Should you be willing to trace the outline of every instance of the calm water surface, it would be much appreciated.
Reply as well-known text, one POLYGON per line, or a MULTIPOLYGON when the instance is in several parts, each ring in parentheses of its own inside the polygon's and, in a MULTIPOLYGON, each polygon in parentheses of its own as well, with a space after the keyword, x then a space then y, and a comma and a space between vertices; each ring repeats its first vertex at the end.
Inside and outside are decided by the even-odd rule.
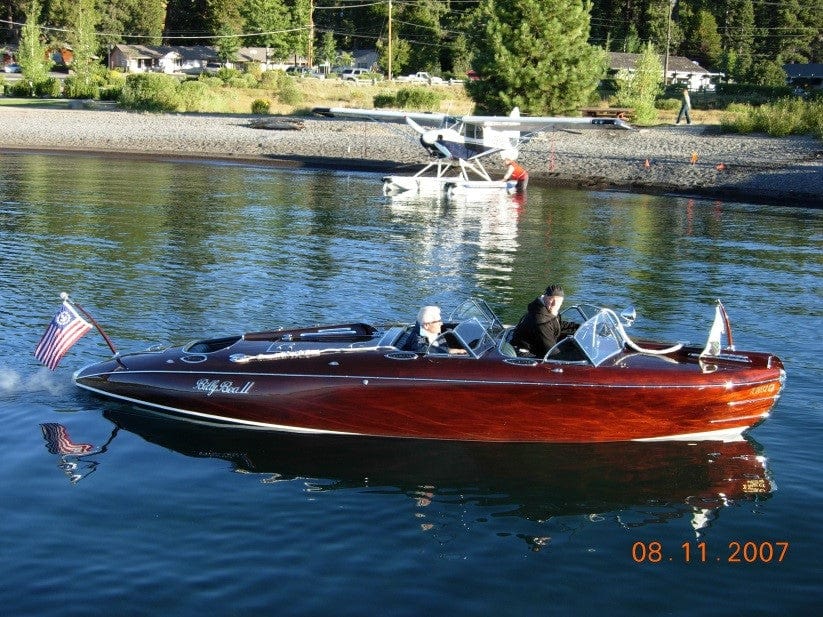
POLYGON ((0 311, 3 498, 0 600, 6 615, 130 615, 393 614, 538 614, 803 615, 821 605, 820 531, 822 527, 820 357, 823 221, 821 211, 636 195, 531 189, 525 202, 494 198, 472 202, 384 198, 375 175, 284 171, 261 167, 191 163, 152 163, 90 157, 0 154, 0 311), (424 302, 452 308, 467 296, 482 296, 510 323, 548 282, 563 282, 568 302, 596 300, 618 309, 634 303, 640 316, 634 332, 671 340, 704 341, 718 297, 731 314, 737 347, 775 351, 787 365, 789 381, 775 412, 741 444, 619 444, 600 446, 469 445, 272 435, 200 429, 95 399, 71 386, 71 370, 109 354, 101 336, 83 338, 53 374, 37 364, 31 354, 64 289, 96 316, 122 350, 213 334, 342 320, 409 321, 424 302), (58 423, 92 452, 81 456, 49 453, 40 427, 43 423, 58 423))

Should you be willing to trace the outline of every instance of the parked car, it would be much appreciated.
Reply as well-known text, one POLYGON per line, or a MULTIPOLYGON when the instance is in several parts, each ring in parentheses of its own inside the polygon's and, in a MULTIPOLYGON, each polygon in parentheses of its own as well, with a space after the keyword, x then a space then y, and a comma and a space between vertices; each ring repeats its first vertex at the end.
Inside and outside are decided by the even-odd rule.
POLYGON ((356 81, 360 79, 366 79, 370 71, 363 68, 345 68, 340 74, 341 79, 351 81, 356 81))
POLYGON ((441 77, 432 75, 427 72, 420 71, 410 75, 396 77, 398 82, 422 83, 435 84, 439 84, 443 83, 443 79, 441 77))
POLYGON ((6 73, 21 73, 21 68, 19 64, 15 63, 8 63, 3 66, 3 71, 6 73))
POLYGON ((286 68, 286 74, 296 77, 310 78, 321 79, 325 79, 325 75, 316 70, 305 67, 290 66, 286 68))

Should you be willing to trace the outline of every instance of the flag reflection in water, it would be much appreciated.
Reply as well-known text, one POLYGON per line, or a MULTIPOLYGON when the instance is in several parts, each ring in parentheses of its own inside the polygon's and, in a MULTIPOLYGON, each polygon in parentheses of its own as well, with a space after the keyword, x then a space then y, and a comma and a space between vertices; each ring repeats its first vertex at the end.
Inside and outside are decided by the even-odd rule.
POLYGON ((48 452, 59 456, 58 466, 66 475, 71 483, 75 484, 95 471, 99 462, 87 458, 87 457, 105 452, 117 432, 117 428, 114 429, 110 437, 102 447, 96 449, 93 444, 85 443, 77 443, 72 440, 66 427, 59 423, 42 423, 40 426, 48 452))

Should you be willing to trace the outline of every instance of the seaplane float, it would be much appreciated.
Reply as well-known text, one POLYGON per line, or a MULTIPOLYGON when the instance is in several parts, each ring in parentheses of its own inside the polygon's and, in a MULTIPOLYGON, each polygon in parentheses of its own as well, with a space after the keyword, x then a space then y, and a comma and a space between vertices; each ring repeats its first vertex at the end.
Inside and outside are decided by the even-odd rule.
POLYGON ((513 328, 505 326, 484 300, 468 299, 452 312, 439 339, 427 348, 410 348, 408 341, 417 339, 415 325, 376 326, 359 322, 204 338, 178 346, 159 346, 135 353, 115 353, 110 359, 78 369, 72 378, 77 386, 94 394, 201 423, 296 433, 487 442, 585 443, 672 440, 733 440, 768 416, 780 395, 786 375, 781 359, 769 353, 735 350, 726 313, 719 301, 706 345, 676 344, 632 340, 626 332, 634 314, 586 304, 569 307, 561 316, 574 330, 543 357, 527 357, 509 343, 513 328))
POLYGON ((408 191, 423 193, 445 194, 450 197, 483 191, 513 192, 517 189, 514 181, 493 180, 483 164, 483 159, 496 154, 502 158, 517 159, 520 145, 542 132, 555 130, 576 131, 583 129, 602 129, 631 130, 632 126, 621 118, 521 116, 517 107, 507 116, 452 116, 441 113, 411 112, 395 110, 344 108, 313 108, 315 114, 332 118, 356 118, 382 122, 404 122, 419 135, 419 143, 433 159, 414 175, 391 175, 383 177, 383 191, 385 195, 394 195, 408 191))

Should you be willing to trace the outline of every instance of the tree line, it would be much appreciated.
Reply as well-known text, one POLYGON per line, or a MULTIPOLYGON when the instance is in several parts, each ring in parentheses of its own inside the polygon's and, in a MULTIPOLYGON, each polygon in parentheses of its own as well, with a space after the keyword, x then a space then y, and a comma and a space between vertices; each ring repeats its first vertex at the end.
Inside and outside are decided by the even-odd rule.
POLYGON ((403 70, 464 77, 470 68, 478 72, 482 79, 468 82, 466 88, 481 110, 506 113, 516 106, 530 114, 559 113, 585 106, 607 71, 607 50, 640 53, 648 60, 649 86, 642 84, 637 76, 624 76, 623 92, 649 91, 651 98, 663 72, 654 66, 658 54, 685 55, 712 71, 725 73, 732 81, 764 85, 784 85, 786 77, 781 65, 790 62, 821 62, 823 0, 44 0, 8 0, 5 38, 19 41, 18 59, 33 88, 46 81, 42 47, 68 45, 74 53, 71 87, 78 94, 93 91, 100 58, 114 44, 212 45, 225 60, 230 60, 240 46, 268 46, 271 57, 334 64, 349 63, 353 49, 376 49, 384 72, 391 66, 395 75, 403 70))
MULTIPOLYGON (((377 47, 385 69, 390 47, 394 69, 459 74, 471 68, 474 52, 469 43, 469 30, 478 11, 490 4, 492 14, 529 9, 550 13, 559 5, 578 5, 591 16, 588 42, 607 51, 639 52, 649 42, 662 54, 667 46, 671 54, 689 57, 712 71, 723 72, 732 80, 753 83, 773 83, 781 65, 790 62, 823 62, 823 0, 598 0, 571 2, 564 0, 501 0, 489 3, 481 0, 97 0, 84 4, 93 11, 98 52, 115 43, 139 44, 212 45, 229 53, 238 46, 268 46, 275 57, 297 56, 318 62, 334 62, 341 52, 377 47)), ((39 18, 44 36, 53 44, 71 44, 80 14, 78 0, 42 0, 39 18)), ((3 34, 6 42, 17 42, 30 0, 7 0, 3 34)), ((543 35, 534 31, 535 40, 543 35)))

